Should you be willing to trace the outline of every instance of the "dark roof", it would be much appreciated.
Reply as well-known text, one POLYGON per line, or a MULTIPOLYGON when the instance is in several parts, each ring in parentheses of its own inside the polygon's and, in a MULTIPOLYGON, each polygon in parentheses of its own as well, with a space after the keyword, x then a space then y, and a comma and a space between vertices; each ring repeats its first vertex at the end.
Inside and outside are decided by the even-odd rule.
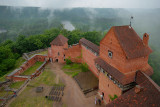
POLYGON ((133 73, 129 75, 127 75, 127 76, 122 73, 118 70, 109 64, 99 57, 95 59, 95 63, 96 63, 108 73, 114 78, 119 81, 122 85, 125 85, 129 83, 134 82, 134 80, 135 74, 133 73))
POLYGON ((69 40, 67 38, 62 35, 59 35, 49 44, 53 45, 62 46, 69 40))
POLYGON ((153 106, 158 107, 160 104, 160 88, 157 84, 153 82, 153 80, 144 73, 143 73, 140 71, 137 72, 136 80, 137 84, 143 89, 138 93, 136 93, 135 90, 136 87, 135 87, 132 89, 128 91, 110 103, 105 106, 107 107, 126 107, 130 106, 139 107, 151 107, 153 106))
POLYGON ((144 45, 143 41, 142 40, 134 30, 132 27, 126 26, 115 26, 111 28, 111 29, 113 28, 115 35, 117 38, 120 44, 128 59, 136 58, 145 56, 149 55, 152 51, 149 47, 149 46, 144 45))
POLYGON ((87 46, 97 53, 99 54, 99 46, 98 46, 95 44, 84 38, 82 38, 81 40, 80 38, 80 43, 81 43, 87 46))

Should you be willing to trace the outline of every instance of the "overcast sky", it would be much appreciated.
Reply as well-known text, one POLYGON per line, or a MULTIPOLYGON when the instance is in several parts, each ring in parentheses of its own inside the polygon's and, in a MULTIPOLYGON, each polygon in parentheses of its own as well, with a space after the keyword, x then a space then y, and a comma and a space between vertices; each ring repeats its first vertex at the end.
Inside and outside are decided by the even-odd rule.
POLYGON ((32 6, 48 8, 66 8, 79 7, 83 7, 100 8, 160 8, 160 0, 0 0, 0 5, 15 6, 32 6))

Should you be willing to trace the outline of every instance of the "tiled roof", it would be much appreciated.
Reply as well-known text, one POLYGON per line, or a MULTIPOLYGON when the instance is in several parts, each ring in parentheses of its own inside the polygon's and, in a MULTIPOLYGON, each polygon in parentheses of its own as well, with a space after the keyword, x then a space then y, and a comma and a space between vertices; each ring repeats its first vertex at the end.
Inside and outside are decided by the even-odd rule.
POLYGON ((158 107, 160 104, 160 88, 157 84, 153 82, 153 80, 144 73, 143 73, 140 71, 137 72, 136 80, 137 84, 141 87, 141 91, 137 93, 135 91, 136 86, 132 89, 128 91, 110 103, 105 106, 107 107, 134 107, 132 106, 137 107, 158 107))
POLYGON ((122 85, 125 85, 129 83, 134 82, 134 80, 135 74, 133 73, 130 75, 125 75, 115 68, 109 64, 99 57, 95 59, 95 63, 96 63, 108 73, 114 78, 119 81, 122 85))
POLYGON ((145 56, 149 55, 152 51, 149 47, 149 46, 144 45, 144 44, 142 40, 134 30, 132 27, 126 26, 114 26, 113 28, 115 35, 117 38, 120 44, 128 59, 136 58, 145 56))
POLYGON ((49 44, 53 45, 62 46, 69 40, 67 38, 62 35, 59 35, 49 44))
POLYGON ((87 46, 97 53, 99 54, 99 46, 96 45, 88 40, 84 38, 82 38, 81 40, 80 38, 80 43, 81 43, 87 46))

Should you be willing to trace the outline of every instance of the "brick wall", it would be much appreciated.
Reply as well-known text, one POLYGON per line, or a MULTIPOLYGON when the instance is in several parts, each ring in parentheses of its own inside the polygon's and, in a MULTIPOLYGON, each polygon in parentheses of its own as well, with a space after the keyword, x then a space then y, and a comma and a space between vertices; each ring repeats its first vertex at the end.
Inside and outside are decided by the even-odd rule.
POLYGON ((121 89, 115 84, 114 84, 112 80, 111 80, 101 72, 100 71, 99 78, 99 92, 101 95, 103 91, 104 95, 104 99, 106 103, 112 102, 111 101, 109 97, 110 94, 113 98, 114 95, 120 96, 122 93, 121 89))
POLYGON ((67 43, 65 44, 63 45, 65 46, 61 46, 51 45, 51 53, 52 53, 51 57, 54 63, 55 62, 57 58, 58 60, 59 61, 57 62, 64 63, 64 49, 68 49, 68 43, 67 43), (58 54, 59 52, 59 56, 58 54))
POLYGON ((71 62, 81 63, 82 56, 81 53, 81 47, 78 43, 77 45, 72 45, 72 47, 71 47, 66 50, 65 49, 64 55, 65 53, 65 58, 69 58, 73 61, 71 62))
POLYGON ((46 59, 48 62, 48 57, 44 55, 35 55, 28 60, 29 61, 24 62, 20 68, 18 69, 17 69, 7 76, 6 75, 6 79, 10 79, 16 81, 21 81, 26 80, 26 78, 22 76, 18 76, 30 67, 34 65, 37 61, 44 62, 46 59))
POLYGON ((12 79, 14 81, 24 81, 28 79, 27 77, 23 76, 13 76, 12 79))
POLYGON ((100 44, 100 57, 107 62, 112 66, 114 67, 123 73, 128 73, 134 71, 140 70, 144 68, 146 66, 150 67, 148 65, 148 56, 139 58, 131 59, 127 59, 125 54, 120 45, 116 37, 115 36, 113 31, 112 28, 111 29, 101 41, 100 44), (112 58, 108 57, 108 51, 111 51, 113 54, 112 58))
POLYGON ((82 45, 81 44, 82 50, 82 59, 84 63, 88 63, 86 64, 90 67, 89 68, 97 78, 99 74, 99 72, 95 66, 95 63, 94 59, 98 57, 92 52, 88 49, 85 48, 87 47, 85 47, 82 45))

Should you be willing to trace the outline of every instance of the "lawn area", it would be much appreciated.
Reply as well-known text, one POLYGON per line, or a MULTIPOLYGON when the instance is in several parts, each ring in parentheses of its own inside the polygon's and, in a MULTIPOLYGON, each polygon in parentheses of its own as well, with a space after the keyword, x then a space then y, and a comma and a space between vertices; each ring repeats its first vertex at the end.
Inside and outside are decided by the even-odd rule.
POLYGON ((0 97, 4 97, 9 95, 13 95, 13 92, 11 91, 7 91, 9 92, 2 90, 4 91, 0 91, 0 97))
MULTIPOLYGON (((40 76, 35 78, 36 79, 31 80, 29 84, 22 93, 18 96, 17 97, 9 106, 10 107, 52 107, 53 105, 53 101, 49 100, 48 101, 45 97, 50 91, 53 85, 56 85, 56 81, 55 83, 56 77, 56 75, 48 68, 43 71, 43 72, 40 76), (37 86, 42 86, 44 87, 44 91, 41 93, 36 93, 36 87, 39 87, 37 86)), ((63 85, 65 85, 61 82, 58 84, 57 85, 63 85)))
POLYGON ((46 54, 48 54, 48 50, 44 51, 41 52, 36 54, 48 55, 46 54))
POLYGON ((73 77, 77 75, 81 72, 82 72, 81 65, 81 64, 74 63, 69 65, 64 65, 63 68, 64 72, 67 74, 72 76, 73 77))
POLYGON ((55 79, 56 75, 52 72, 51 73, 50 69, 45 69, 43 73, 38 77, 34 79, 34 80, 30 82, 30 85, 37 86, 41 85, 39 84, 44 84, 49 86, 53 86, 55 83, 55 79))
POLYGON ((36 71, 36 69, 37 69, 44 63, 42 62, 36 62, 35 64, 22 73, 21 75, 30 75, 36 71))
POLYGON ((22 84, 24 84, 25 81, 20 81, 12 83, 12 84, 8 87, 16 89, 20 88, 22 84))
POLYGON ((1 77, 0 76, 0 81, 5 81, 5 77, 10 73, 21 66, 25 61, 25 58, 24 60, 21 56, 20 58, 16 60, 16 63, 14 68, 9 71, 8 72, 8 73, 1 77))

